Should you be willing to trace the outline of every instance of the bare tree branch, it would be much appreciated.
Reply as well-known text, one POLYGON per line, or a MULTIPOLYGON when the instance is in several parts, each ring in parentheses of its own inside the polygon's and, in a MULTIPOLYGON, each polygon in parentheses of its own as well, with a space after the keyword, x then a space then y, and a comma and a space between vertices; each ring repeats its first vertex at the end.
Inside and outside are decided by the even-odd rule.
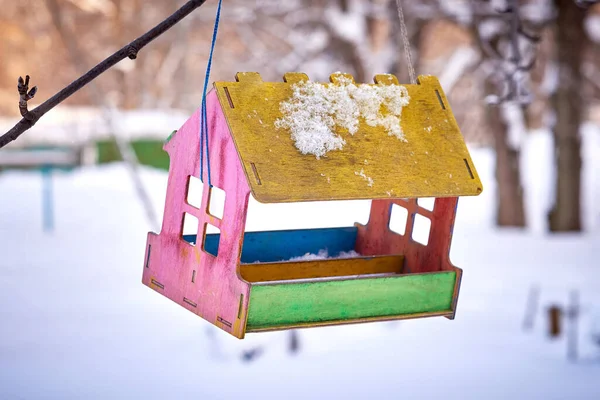
MULTIPOLYGON (((95 66, 82 76, 34 109, 26 112, 22 119, 12 128, 0 137, 0 149, 16 139, 22 134, 33 126, 42 116, 75 93, 104 72, 119 62, 126 58, 135 59, 140 50, 152 41, 161 35, 188 15, 197 8, 204 4, 207 0, 190 0, 169 17, 143 35, 128 44, 95 66)), ((20 101, 20 109, 22 110, 20 101)))
POLYGON ((34 97, 37 91, 37 87, 35 86, 29 91, 29 82, 30 78, 28 74, 25 80, 21 77, 19 77, 18 82, 18 91, 20 96, 19 105, 19 109, 22 116, 24 117, 29 114, 27 102, 34 97))
MULTIPOLYGON (((103 109, 104 118, 109 128, 109 132, 116 144, 120 154, 127 166, 134 184, 137 193, 143 205, 150 223, 156 231, 160 227, 159 220, 154 210, 151 199, 144 186, 139 173, 139 163, 136 155, 131 146, 119 137, 113 122, 114 118, 112 107, 106 99, 96 82, 90 82, 94 100, 97 106, 103 109)), ((73 33, 69 32, 62 19, 63 13, 57 0, 45 0, 50 12, 52 20, 61 39, 67 48, 76 69, 80 71, 84 71, 86 62, 83 54, 73 33)))

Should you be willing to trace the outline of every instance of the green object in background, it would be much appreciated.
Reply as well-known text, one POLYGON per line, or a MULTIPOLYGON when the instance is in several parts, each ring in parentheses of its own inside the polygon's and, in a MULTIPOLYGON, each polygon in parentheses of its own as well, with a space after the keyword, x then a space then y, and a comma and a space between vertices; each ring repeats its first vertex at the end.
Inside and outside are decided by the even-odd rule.
MULTIPOLYGON (((169 167, 169 159, 168 155, 163 149, 164 141, 160 140, 145 139, 141 139, 131 142, 132 147, 138 158, 140 164, 157 168, 168 171, 169 167)), ((114 141, 105 140, 97 142, 98 163, 102 164, 122 161, 117 145, 114 141)))

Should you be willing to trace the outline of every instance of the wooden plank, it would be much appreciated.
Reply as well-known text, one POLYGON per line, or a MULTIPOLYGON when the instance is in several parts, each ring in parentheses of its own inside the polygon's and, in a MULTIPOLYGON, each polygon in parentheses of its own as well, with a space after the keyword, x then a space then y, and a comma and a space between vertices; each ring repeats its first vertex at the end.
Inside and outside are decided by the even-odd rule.
POLYGON ((452 313, 451 309, 456 276, 454 270, 434 273, 400 275, 395 277, 354 279, 282 284, 252 285, 248 312, 247 331, 271 329, 293 326, 313 326, 325 324, 340 323, 371 318, 392 318, 416 314, 435 313, 439 314, 452 313))
MULTIPOLYGON (((357 234, 357 227, 337 227, 331 228, 246 232, 244 233, 243 246, 241 258, 242 263, 260 263, 287 261, 295 257, 303 256, 308 253, 317 254, 320 250, 327 249, 329 255, 334 257, 341 253, 355 250, 355 246, 357 234)), ((205 236, 204 247, 210 254, 216 254, 220 239, 220 234, 209 234, 205 236)), ((184 235, 183 239, 189 243, 197 243, 197 235, 184 235)))
POLYGON ((354 250, 357 236, 357 227, 336 227, 334 228, 287 230, 256 232, 244 232, 242 255, 241 259, 242 263, 271 262, 287 261, 295 257, 303 256, 308 253, 317 254, 320 250, 327 249, 330 256, 336 256, 340 253, 354 250))
POLYGON ((456 267, 452 267, 452 269, 456 271, 456 282, 453 295, 452 305, 451 310, 452 308, 452 315, 447 316, 448 319, 452 320, 455 318, 457 310, 458 299, 459 297, 462 278, 462 269, 456 267))
POLYGON ((250 285, 239 278, 237 272, 245 223, 247 204, 250 193, 241 164, 219 104, 214 91, 208 95, 207 106, 211 175, 213 185, 225 191, 224 216, 221 221, 208 213, 210 192, 207 177, 208 173, 206 153, 204 157, 202 204, 199 209, 187 204, 189 176, 200 177, 200 143, 199 136, 200 108, 195 112, 171 138, 164 146, 170 158, 170 166, 162 228, 159 234, 149 233, 144 264, 142 282, 154 290, 239 339, 244 337, 250 285), (182 237, 184 213, 189 213, 198 219, 197 241, 192 245, 182 237), (203 248, 205 229, 208 223, 220 229, 221 235, 213 247, 218 248, 218 256, 214 257, 203 248))
MULTIPOLYGON (((292 82, 263 82, 258 74, 247 73, 237 75, 238 82, 216 82, 214 86, 228 123, 254 198, 263 203, 326 200, 375 199, 425 197, 449 197, 465 195, 478 195, 482 190, 482 185, 450 107, 438 80, 430 76, 420 76, 418 85, 406 85, 411 101, 402 112, 401 124, 407 143, 389 135, 381 128, 369 126, 361 121, 358 133, 352 136, 341 131, 337 131, 347 142, 343 149, 330 152, 319 160, 313 155, 302 155, 295 145, 288 130, 275 128, 274 123, 282 115, 279 109, 280 102, 287 100, 292 94, 292 82), (361 170, 374 181, 372 186, 359 174, 361 170)), ((397 79, 389 74, 376 78, 383 84, 397 84, 397 79)), ((303 74, 288 75, 289 81, 301 81, 303 74)))
POLYGON ((398 274, 402 272, 404 257, 400 255, 392 256, 368 257, 341 259, 330 259, 309 261, 271 263, 242 264, 240 268, 241 277, 247 281, 252 283, 300 279, 306 279, 363 275, 394 273, 398 274))
POLYGON ((256 333, 279 331, 294 329, 313 328, 318 327, 335 326, 361 324, 367 323, 393 321, 434 317, 443 317, 448 318, 452 317, 452 312, 443 311, 441 312, 430 312, 400 315, 370 317, 346 320, 323 321, 307 323, 298 323, 286 325, 273 326, 251 327, 248 328, 247 332, 256 333))

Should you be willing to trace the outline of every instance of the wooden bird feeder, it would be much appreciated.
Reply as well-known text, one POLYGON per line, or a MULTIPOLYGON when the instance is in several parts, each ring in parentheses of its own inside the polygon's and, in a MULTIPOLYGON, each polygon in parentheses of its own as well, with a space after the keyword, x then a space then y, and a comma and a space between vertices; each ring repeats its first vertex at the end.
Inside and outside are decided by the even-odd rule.
MULTIPOLYGON (((263 82, 258 73, 237 73, 235 82, 217 82, 207 96, 207 116, 212 184, 226 193, 222 219, 209 214, 211 195, 204 168, 202 206, 197 208, 186 202, 189 179, 200 175, 200 110, 196 111, 164 144, 170 163, 164 217, 160 234, 148 233, 143 273, 143 284, 240 339, 250 332, 438 316, 454 319, 462 271, 450 263, 449 254, 458 196, 481 194, 482 185, 442 88, 434 76, 420 76, 418 84, 406 85, 411 102, 403 109, 401 123, 406 142, 361 121, 358 131, 341 151, 333 151, 321 158, 302 154, 295 146, 289 132, 274 127, 275 120, 281 116, 279 104, 292 96, 292 85, 309 78, 303 73, 286 73, 283 82, 263 82), (260 203, 273 203, 336 200, 372 200, 370 218, 366 225, 322 229, 244 232, 250 194, 260 203), (331 256, 354 249, 360 257, 304 261, 288 260, 326 248, 331 256), (426 246, 412 239, 413 225, 416 218, 425 218, 431 223, 426 246), (392 208, 406 209, 408 216, 403 235, 393 232, 389 226, 392 208), (183 220, 186 213, 195 216, 199 222, 198 235, 183 235, 183 220), (423 208, 417 201, 421 197, 435 198, 433 209, 423 208), (363 168, 375 184, 370 185, 354 172, 363 168), (206 234, 209 225, 219 230, 219 234, 206 234), (368 159, 368 165, 357 165, 368 159)), ((398 85, 394 75, 377 75, 374 80, 377 85, 398 85)), ((335 85, 338 75, 332 75, 330 85, 335 85)))

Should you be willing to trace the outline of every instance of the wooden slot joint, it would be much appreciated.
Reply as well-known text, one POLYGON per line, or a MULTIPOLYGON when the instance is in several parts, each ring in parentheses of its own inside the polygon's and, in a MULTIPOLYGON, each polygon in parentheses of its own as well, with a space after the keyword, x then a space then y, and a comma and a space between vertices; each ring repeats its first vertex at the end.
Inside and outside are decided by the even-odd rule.
POLYGON ((436 89, 435 92, 439 102, 443 110, 447 110, 446 109, 444 102, 438 89, 436 89))
POLYGON ((194 302, 190 300, 185 297, 183 297, 183 301, 187 304, 195 308, 197 307, 197 303, 194 302))
POLYGON ((151 252, 151 245, 148 245, 148 250, 145 264, 145 268, 149 268, 149 264, 151 252))
POLYGON ((464 161, 471 179, 475 179, 471 168, 469 163, 467 159, 465 157, 464 161))
POLYGON ((240 294, 240 297, 238 311, 237 318, 240 319, 242 314, 244 298, 244 295, 242 294, 240 294))
POLYGON ((228 87, 225 87, 223 88, 229 104, 230 108, 232 109, 236 108, 234 106, 233 99, 232 101, 231 95, 229 91, 228 87))
POLYGON ((164 285, 152 278, 151 281, 152 284, 164 290, 164 285))
POLYGON ((217 321, 221 323, 230 328, 232 327, 232 323, 226 320, 219 316, 217 317, 217 321))
POLYGON ((262 185, 262 183, 256 166, 254 162, 252 162, 250 163, 254 174, 254 176, 258 185, 262 185))

